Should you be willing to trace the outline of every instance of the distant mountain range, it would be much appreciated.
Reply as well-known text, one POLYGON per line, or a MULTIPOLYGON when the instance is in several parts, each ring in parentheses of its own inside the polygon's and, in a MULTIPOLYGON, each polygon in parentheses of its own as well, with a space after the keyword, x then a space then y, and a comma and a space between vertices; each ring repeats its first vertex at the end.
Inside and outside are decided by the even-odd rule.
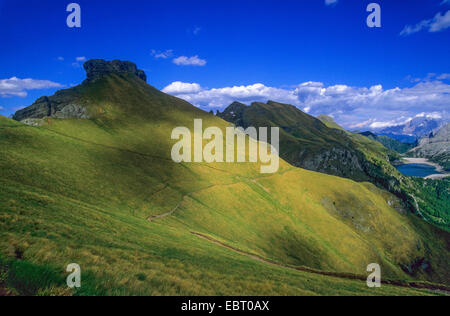
POLYGON ((413 119, 402 125, 394 126, 386 128, 376 132, 376 134, 381 135, 387 136, 395 139, 401 142, 408 143, 413 143, 422 137, 427 136, 431 133, 436 131, 446 124, 445 120, 439 119, 435 119, 424 117, 418 117, 413 119))

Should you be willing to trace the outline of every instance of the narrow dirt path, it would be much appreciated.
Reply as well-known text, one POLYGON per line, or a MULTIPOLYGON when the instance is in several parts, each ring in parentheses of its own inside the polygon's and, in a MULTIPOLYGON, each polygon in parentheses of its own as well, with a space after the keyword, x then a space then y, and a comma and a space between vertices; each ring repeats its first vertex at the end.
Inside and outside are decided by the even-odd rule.
POLYGON ((184 199, 187 195, 183 196, 181 201, 169 212, 158 215, 148 217, 148 221, 153 222, 154 220, 163 218, 167 217, 171 215, 175 212, 177 211, 177 210, 180 206, 184 199))
MULTIPOLYGON (((359 275, 347 273, 328 272, 302 267, 296 267, 283 264, 264 258, 258 255, 247 252, 236 248, 226 244, 211 237, 195 232, 191 232, 191 234, 208 241, 253 259, 270 265, 288 269, 320 275, 352 280, 357 280, 366 282, 367 277, 359 275)), ((382 280, 382 284, 414 289, 430 291, 439 294, 450 295, 450 288, 442 285, 435 285, 427 283, 382 280)))
POLYGON ((225 184, 219 184, 211 185, 196 191, 191 192, 187 194, 183 195, 180 201, 171 211, 158 215, 156 215, 148 217, 148 221, 153 222, 154 220, 164 218, 170 216, 176 212, 186 197, 189 197, 196 193, 213 188, 213 187, 220 186, 233 185, 242 182, 233 182, 235 183, 225 184))
MULTIPOLYGON (((218 186, 224 186, 237 184, 245 182, 243 181, 248 181, 253 183, 261 188, 265 191, 270 194, 268 190, 256 181, 263 179, 268 178, 286 173, 295 169, 296 168, 290 168, 280 173, 269 175, 253 178, 248 178, 233 174, 232 175, 245 180, 239 181, 227 184, 217 184, 211 185, 201 189, 189 193, 182 196, 181 200, 171 211, 158 215, 148 217, 148 221, 152 222, 158 219, 164 218, 170 216, 176 212, 181 205, 185 198, 193 195, 193 194, 201 192, 212 188, 218 186)), ((204 165, 207 167, 227 173, 229 172, 220 169, 214 168, 210 166, 204 165)), ((160 191, 154 192, 156 193, 160 191)))

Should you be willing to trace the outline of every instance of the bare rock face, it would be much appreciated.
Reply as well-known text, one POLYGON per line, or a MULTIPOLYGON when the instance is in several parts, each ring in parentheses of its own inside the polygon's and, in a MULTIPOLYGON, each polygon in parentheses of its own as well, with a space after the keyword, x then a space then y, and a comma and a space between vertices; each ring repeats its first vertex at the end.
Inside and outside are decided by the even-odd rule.
POLYGON ((38 99, 30 106, 18 111, 14 114, 13 119, 20 121, 24 120, 28 118, 40 119, 51 115, 52 111, 52 105, 48 97, 45 96, 38 99))
POLYGON ((66 90, 62 91, 59 91, 50 97, 42 97, 38 99, 30 106, 16 112, 13 117, 14 120, 20 121, 28 125, 35 125, 29 123, 31 122, 48 117, 52 117, 64 119, 73 118, 78 118, 83 119, 90 118, 87 109, 80 104, 77 94, 72 91, 66 90))
POLYGON ((69 104, 65 106, 59 111, 55 112, 54 117, 63 119, 70 118, 88 119, 89 117, 88 111, 85 107, 75 104, 69 104))
POLYGON ((245 123, 243 117, 244 114, 247 106, 241 103, 237 102, 233 102, 230 106, 225 109, 223 113, 217 112, 217 116, 229 122, 233 122, 236 126, 240 127, 245 126, 245 123))
POLYGON ((129 73, 137 76, 141 79, 146 82, 147 78, 145 72, 137 68, 136 64, 128 61, 121 61, 119 60, 107 61, 100 59, 94 59, 88 61, 84 63, 84 68, 87 74, 87 81, 95 81, 101 78, 105 75, 114 74, 125 74, 129 73))
POLYGON ((414 148, 411 153, 417 157, 430 159, 442 165, 446 170, 450 170, 450 124, 447 124, 438 131, 430 134, 430 135, 421 139, 418 147, 414 148))

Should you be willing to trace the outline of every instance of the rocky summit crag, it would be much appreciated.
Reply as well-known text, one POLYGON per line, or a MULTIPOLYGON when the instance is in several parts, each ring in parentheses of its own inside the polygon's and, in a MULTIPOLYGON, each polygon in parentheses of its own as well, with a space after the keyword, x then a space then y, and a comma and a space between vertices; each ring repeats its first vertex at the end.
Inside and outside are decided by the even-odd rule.
POLYGON ((90 117, 89 112, 82 98, 79 97, 83 94, 80 91, 84 85, 98 81, 106 76, 114 74, 119 75, 126 75, 128 74, 136 76, 145 82, 148 80, 144 71, 137 68, 136 64, 128 61, 112 60, 114 61, 107 61, 99 59, 85 61, 84 68, 88 77, 81 86, 59 91, 49 97, 45 96, 38 99, 30 106, 18 111, 14 114, 13 119, 29 125, 39 125, 39 120, 48 117, 60 118, 64 119, 71 118, 86 119, 90 117))
POLYGON ((121 61, 119 60, 107 61, 100 59, 92 59, 94 60, 89 60, 84 64, 84 68, 86 72, 87 76, 87 81, 94 81, 99 79, 106 75, 114 73, 117 74, 128 74, 126 73, 134 74, 147 83, 147 78, 145 72, 137 68, 136 64, 128 61, 121 61))

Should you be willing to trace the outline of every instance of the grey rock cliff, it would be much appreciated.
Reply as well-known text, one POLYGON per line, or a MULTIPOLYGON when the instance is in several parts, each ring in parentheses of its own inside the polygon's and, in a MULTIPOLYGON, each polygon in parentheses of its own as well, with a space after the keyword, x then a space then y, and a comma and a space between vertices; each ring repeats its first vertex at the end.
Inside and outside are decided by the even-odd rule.
POLYGON ((119 60, 107 61, 100 59, 87 60, 84 64, 84 68, 86 72, 87 76, 87 81, 95 81, 101 78, 105 75, 112 74, 125 74, 129 73, 137 76, 141 79, 146 82, 147 78, 145 72, 137 68, 136 64, 128 61, 121 61, 119 60))
POLYGON ((448 170, 450 167, 450 124, 445 125, 447 126, 442 127, 439 131, 432 133, 428 136, 421 139, 418 146, 412 150, 412 154, 417 157, 423 158, 427 158, 439 163, 443 166, 448 170))
POLYGON ((42 97, 38 99, 30 106, 16 112, 13 117, 14 120, 21 121, 25 123, 30 122, 30 119, 41 119, 46 117, 67 118, 89 118, 87 109, 81 105, 81 102, 73 91, 63 90, 64 91, 59 91, 50 97, 42 97))

